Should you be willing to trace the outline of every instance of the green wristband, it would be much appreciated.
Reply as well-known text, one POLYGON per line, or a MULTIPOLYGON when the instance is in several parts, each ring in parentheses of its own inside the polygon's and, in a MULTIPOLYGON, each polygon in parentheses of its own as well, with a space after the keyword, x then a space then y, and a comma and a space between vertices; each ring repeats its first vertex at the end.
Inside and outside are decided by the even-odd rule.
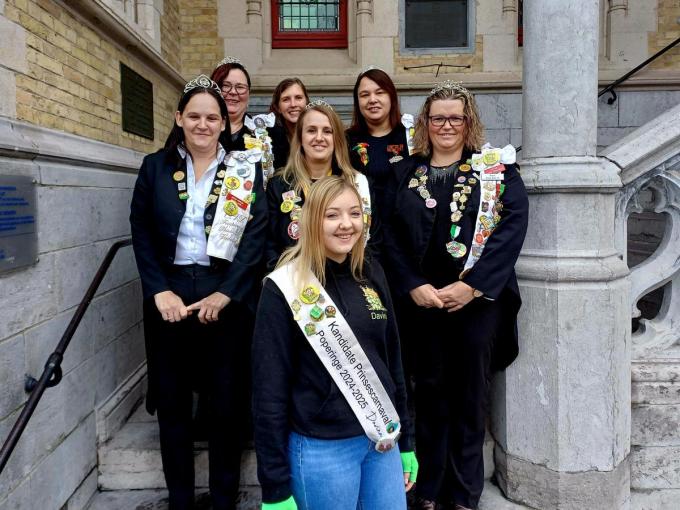
POLYGON ((408 452, 403 452, 400 454, 404 473, 410 473, 409 481, 414 483, 416 482, 419 466, 418 462, 415 455, 413 451, 408 452))
POLYGON ((262 503, 262 510, 297 510, 297 506, 293 497, 294 496, 290 496, 290 497, 283 501, 275 503, 262 503))

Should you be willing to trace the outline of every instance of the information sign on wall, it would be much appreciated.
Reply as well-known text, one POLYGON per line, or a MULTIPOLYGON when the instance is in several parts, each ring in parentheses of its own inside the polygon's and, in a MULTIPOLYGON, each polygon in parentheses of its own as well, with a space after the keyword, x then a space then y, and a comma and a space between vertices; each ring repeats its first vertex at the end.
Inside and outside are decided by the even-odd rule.
POLYGON ((36 188, 31 176, 8 176, 0 175, 0 273, 8 271, 35 263, 37 259, 37 226, 36 203, 36 188))

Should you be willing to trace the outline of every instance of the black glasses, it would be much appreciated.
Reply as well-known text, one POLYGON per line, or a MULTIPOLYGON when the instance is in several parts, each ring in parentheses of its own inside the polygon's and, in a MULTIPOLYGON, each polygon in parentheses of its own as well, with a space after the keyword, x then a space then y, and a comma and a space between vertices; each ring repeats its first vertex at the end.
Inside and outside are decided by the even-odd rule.
POLYGON ((448 122, 453 127, 458 127, 462 126, 465 122, 466 117, 456 115, 448 117, 439 115, 429 116, 429 121, 433 126, 438 127, 442 127, 448 122))
POLYGON ((229 82, 223 82, 221 89, 224 94, 229 94, 232 90, 238 95, 242 95, 248 92, 249 88, 246 84, 233 84, 229 82))

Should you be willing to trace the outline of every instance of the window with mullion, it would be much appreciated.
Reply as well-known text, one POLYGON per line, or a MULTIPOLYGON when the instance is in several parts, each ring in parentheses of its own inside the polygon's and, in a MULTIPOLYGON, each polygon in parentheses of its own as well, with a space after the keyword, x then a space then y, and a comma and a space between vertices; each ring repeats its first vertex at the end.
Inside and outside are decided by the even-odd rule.
POLYGON ((470 0, 401 0, 402 20, 401 34, 402 48, 407 51, 434 50, 464 50, 471 51, 474 45, 474 1, 470 0))
POLYGON ((272 48, 279 48, 347 48, 347 0, 272 0, 272 48))

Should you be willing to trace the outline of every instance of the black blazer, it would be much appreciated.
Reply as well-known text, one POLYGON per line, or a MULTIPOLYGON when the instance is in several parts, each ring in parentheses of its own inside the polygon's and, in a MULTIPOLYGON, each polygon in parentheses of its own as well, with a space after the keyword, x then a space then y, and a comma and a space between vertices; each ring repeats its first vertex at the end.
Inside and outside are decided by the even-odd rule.
MULTIPOLYGON (((517 340, 516 317, 521 305, 521 300, 514 267, 522 247, 528 224, 528 196, 516 165, 506 165, 505 178, 505 190, 502 196, 503 209, 500 213, 501 220, 488 240, 481 257, 473 267, 462 279, 468 285, 483 292, 486 298, 502 301, 505 315, 504 330, 499 332, 496 345, 494 368, 505 368, 517 355, 517 340)), ((393 290, 401 297, 408 297, 409 291, 428 282, 424 274, 422 263, 428 248, 436 217, 435 209, 428 209, 415 188, 408 189, 408 181, 415 176, 415 169, 421 164, 429 165, 429 159, 414 157, 396 164, 387 192, 390 206, 389 221, 384 230, 384 256, 393 290)), ((474 186, 459 225, 461 230, 456 240, 466 245, 469 254, 472 241, 481 193, 479 178, 474 186)), ((459 274, 451 274, 451 283, 459 280, 459 274)), ((463 154, 463 161, 469 157, 470 152, 463 154)), ((450 224, 450 217, 442 219, 450 224)))
MULTIPOLYGON (((130 219, 134 252, 142 283, 144 299, 149 298, 160 292, 170 289, 165 272, 173 265, 179 229, 187 204, 178 198, 177 185, 172 176, 177 169, 167 151, 161 150, 144 158, 136 183, 132 199, 130 219)), ((262 186, 262 173, 258 163, 253 188, 255 196, 250 209, 251 216, 241 240, 237 254, 232 262, 217 258, 211 257, 211 267, 224 275, 218 290, 235 301, 251 303, 255 280, 258 279, 257 268, 261 260, 264 245, 267 217, 266 202, 262 186)), ((215 202, 204 210, 204 226, 211 226, 216 208, 215 202)))

